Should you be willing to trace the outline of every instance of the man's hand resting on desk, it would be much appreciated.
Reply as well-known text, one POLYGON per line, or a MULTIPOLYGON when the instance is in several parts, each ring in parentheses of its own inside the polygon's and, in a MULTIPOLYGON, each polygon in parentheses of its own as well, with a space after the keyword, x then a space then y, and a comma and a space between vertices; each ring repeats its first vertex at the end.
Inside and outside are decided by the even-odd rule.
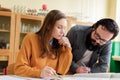
POLYGON ((90 68, 89 67, 85 67, 81 66, 80 67, 76 69, 76 73, 89 73, 90 72, 90 68))

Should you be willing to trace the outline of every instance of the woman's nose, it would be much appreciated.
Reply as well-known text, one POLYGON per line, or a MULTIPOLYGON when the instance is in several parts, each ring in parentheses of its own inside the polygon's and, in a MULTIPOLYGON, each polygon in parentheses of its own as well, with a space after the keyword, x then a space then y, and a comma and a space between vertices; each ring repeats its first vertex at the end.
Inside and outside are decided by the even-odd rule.
POLYGON ((65 30, 63 28, 61 31, 61 34, 64 34, 65 32, 65 30))

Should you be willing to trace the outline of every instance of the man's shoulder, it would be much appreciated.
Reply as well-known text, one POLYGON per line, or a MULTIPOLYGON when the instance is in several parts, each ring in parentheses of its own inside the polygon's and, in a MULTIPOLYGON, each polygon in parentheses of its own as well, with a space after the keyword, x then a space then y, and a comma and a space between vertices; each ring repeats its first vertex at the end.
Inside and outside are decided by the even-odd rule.
POLYGON ((80 25, 76 25, 74 26, 69 30, 67 35, 71 35, 78 36, 85 35, 91 30, 91 26, 86 26, 80 25))
POLYGON ((75 31, 79 31, 80 29, 80 31, 85 30, 91 27, 91 26, 80 25, 76 25, 71 28, 71 29, 75 31))

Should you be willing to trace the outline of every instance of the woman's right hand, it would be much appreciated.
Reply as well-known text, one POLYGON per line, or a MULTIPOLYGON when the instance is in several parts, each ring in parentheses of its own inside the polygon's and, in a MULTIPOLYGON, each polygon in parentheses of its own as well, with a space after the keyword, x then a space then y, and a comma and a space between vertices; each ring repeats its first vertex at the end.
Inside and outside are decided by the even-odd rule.
POLYGON ((60 38, 62 39, 58 39, 60 45, 66 46, 71 48, 71 45, 68 38, 64 36, 62 37, 60 38))
POLYGON ((55 75, 54 75, 56 72, 54 69, 48 66, 45 66, 43 70, 41 72, 40 77, 45 78, 51 78, 49 79, 54 78, 55 75))

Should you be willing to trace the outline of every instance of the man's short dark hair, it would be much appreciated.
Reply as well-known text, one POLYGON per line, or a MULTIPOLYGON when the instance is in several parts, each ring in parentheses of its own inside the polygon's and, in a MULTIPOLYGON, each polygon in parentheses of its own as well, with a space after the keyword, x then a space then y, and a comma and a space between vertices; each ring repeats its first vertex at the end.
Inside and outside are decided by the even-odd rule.
POLYGON ((103 18, 105 19, 102 19, 98 21, 94 24, 93 25, 92 27, 95 29, 97 29, 99 25, 101 25, 105 27, 108 31, 114 34, 112 38, 110 39, 113 39, 117 36, 119 32, 119 28, 116 22, 112 19, 108 18, 103 18))

